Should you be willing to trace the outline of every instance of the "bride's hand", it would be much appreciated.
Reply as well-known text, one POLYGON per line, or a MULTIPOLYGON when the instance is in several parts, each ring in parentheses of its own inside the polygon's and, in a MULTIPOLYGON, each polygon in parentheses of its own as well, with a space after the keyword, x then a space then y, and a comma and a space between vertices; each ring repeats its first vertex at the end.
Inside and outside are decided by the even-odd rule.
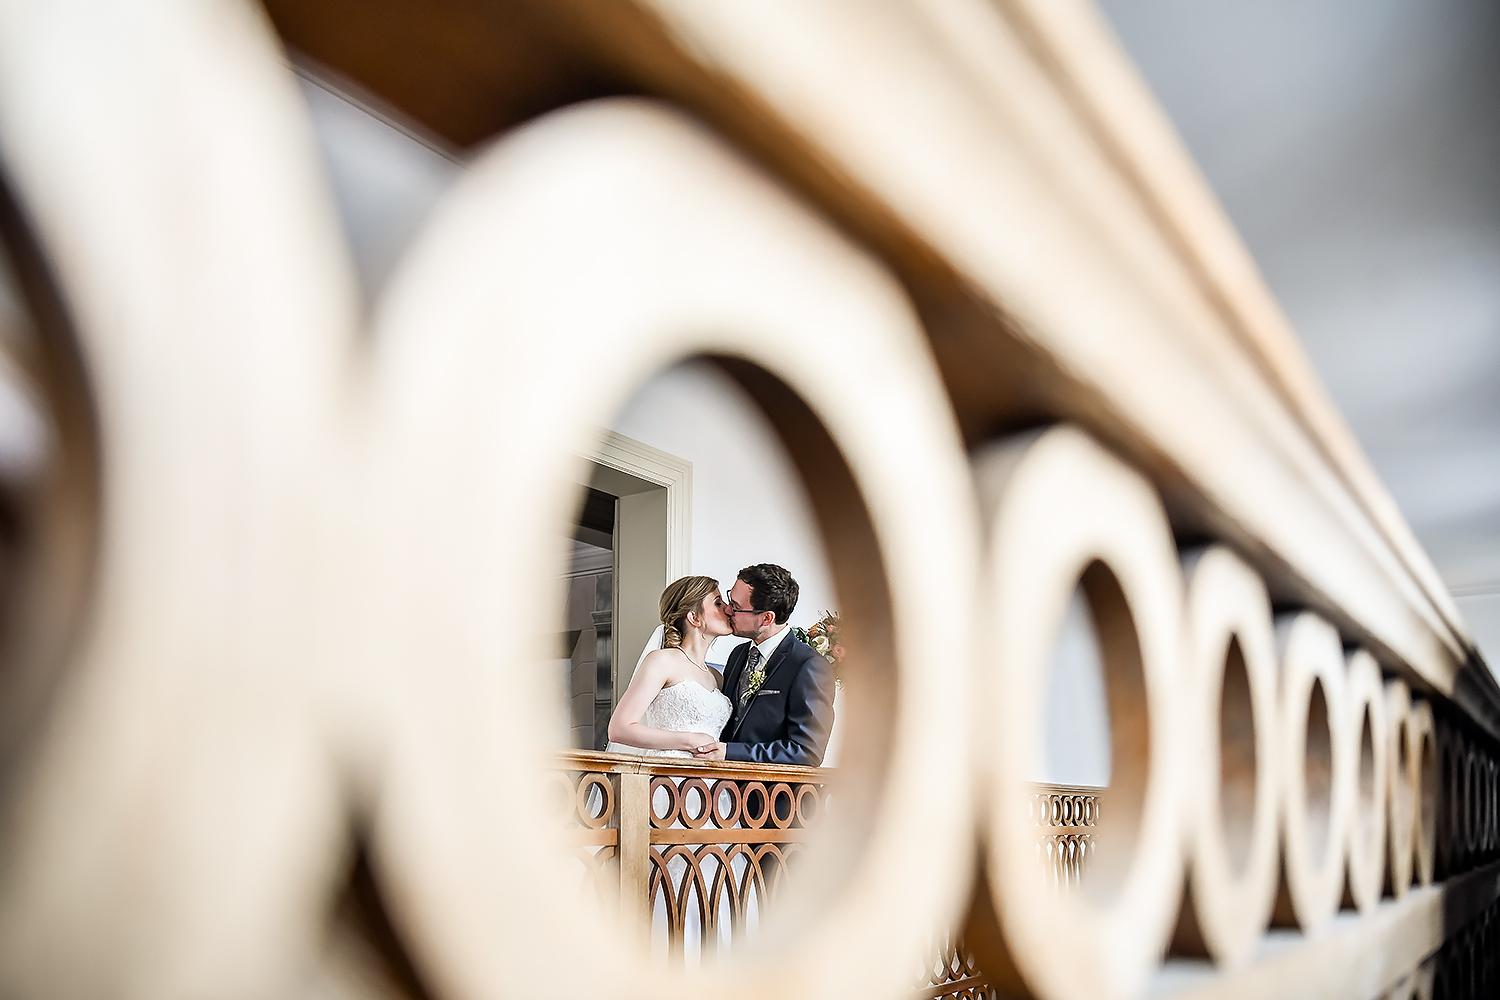
POLYGON ((698 747, 693 751, 695 758, 702 760, 726 760, 726 748, 725 743, 714 740, 703 746, 698 747))
POLYGON ((716 737, 703 733, 688 732, 680 734, 679 749, 694 753, 698 747, 716 742, 716 737))

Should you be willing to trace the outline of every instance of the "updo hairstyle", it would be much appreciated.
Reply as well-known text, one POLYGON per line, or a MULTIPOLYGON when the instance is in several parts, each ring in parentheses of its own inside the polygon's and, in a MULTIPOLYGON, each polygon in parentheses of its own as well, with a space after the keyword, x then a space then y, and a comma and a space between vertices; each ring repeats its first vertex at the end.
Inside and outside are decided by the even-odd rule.
POLYGON ((679 579, 668 585, 662 593, 659 603, 660 621, 664 628, 663 648, 678 647, 682 645, 687 615, 699 611, 704 598, 718 593, 720 588, 717 580, 704 576, 688 576, 679 579))

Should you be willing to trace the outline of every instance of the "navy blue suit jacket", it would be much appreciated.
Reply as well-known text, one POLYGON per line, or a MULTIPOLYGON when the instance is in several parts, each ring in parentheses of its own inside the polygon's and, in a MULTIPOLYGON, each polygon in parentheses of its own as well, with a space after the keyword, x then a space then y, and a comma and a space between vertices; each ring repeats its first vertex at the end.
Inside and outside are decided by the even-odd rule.
POLYGON ((732 701, 735 708, 719 739, 726 744, 727 760, 814 766, 821 764, 833 722, 834 675, 831 664, 804 642, 789 634, 779 642, 766 667, 764 683, 743 711, 740 706, 739 687, 752 643, 743 643, 732 651, 725 666, 723 691, 732 701))

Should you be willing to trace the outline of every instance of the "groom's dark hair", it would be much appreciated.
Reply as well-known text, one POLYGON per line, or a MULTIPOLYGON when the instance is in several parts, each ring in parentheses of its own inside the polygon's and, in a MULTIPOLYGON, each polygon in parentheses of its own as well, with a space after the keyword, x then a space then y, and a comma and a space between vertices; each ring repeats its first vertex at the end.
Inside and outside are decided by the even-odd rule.
POLYGON ((755 610, 773 612, 776 624, 784 624, 796 607, 799 595, 798 584, 788 571, 779 565, 764 563, 750 566, 739 571, 738 578, 751 587, 755 610))

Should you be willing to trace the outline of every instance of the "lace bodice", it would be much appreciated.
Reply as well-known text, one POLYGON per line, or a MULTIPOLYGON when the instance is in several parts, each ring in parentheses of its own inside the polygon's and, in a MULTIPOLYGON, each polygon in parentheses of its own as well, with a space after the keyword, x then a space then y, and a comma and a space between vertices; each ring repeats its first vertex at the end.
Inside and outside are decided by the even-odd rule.
MULTIPOLYGON (((652 700, 641 719, 642 725, 667 731, 703 733, 716 740, 732 714, 732 702, 723 694, 692 681, 685 681, 662 688, 652 700)), ((653 755, 687 757, 692 755, 686 751, 636 748, 622 743, 610 742, 606 749, 612 752, 653 755)))

